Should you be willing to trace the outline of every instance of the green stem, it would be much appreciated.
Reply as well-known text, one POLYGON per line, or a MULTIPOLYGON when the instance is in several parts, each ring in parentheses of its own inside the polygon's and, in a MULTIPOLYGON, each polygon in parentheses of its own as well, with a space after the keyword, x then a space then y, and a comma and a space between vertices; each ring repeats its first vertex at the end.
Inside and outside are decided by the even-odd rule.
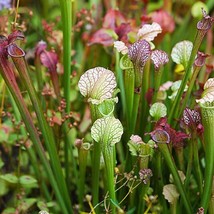
POLYGON ((41 65, 39 56, 36 56, 35 59, 35 71, 37 80, 38 88, 38 92, 39 90, 40 94, 43 89, 43 83, 42 74, 41 70, 42 72, 42 67, 41 65))
MULTIPOLYGON (((131 134, 134 134, 135 133, 135 129, 137 120, 138 113, 138 109, 140 101, 140 93, 138 92, 134 92, 133 108, 132 111, 132 117, 130 118, 130 122, 128 128, 129 130, 127 132, 128 135, 127 138, 130 138, 131 134)), ((132 161, 132 156, 131 158, 130 153, 128 149, 126 153, 125 169, 127 172, 127 170, 129 171, 132 166, 131 167, 132 161)))
MULTIPOLYGON (((70 162, 66 164, 71 164, 70 169, 69 173, 71 173, 71 168, 72 170, 72 178, 73 176, 74 180, 78 180, 80 178, 78 177, 77 164, 76 157, 74 157, 74 144, 76 137, 77 139, 76 132, 76 128, 69 128, 68 123, 68 121, 65 121, 62 128, 65 138, 64 136, 65 145, 66 143, 68 144, 68 148, 70 152, 70 156, 71 163, 70 162)), ((70 185, 67 187, 69 192, 71 191, 71 185, 70 185)), ((70 179, 69 181, 69 185, 71 183, 70 179)), ((77 191, 78 193, 78 190, 77 191)))
POLYGON ((214 177, 213 175, 212 189, 212 196, 210 201, 209 210, 209 214, 214 214, 214 177))
POLYGON ((119 162, 124 163, 125 161, 125 156, 123 147, 122 142, 121 144, 117 144, 116 147, 117 155, 118 153, 118 158, 119 162))
POLYGON ((185 171, 184 168, 184 151, 183 147, 178 147, 180 148, 175 148, 175 150, 178 162, 179 168, 181 171, 185 171))
POLYGON ((85 177, 86 173, 87 159, 89 146, 88 148, 83 147, 83 146, 82 144, 81 149, 80 147, 78 154, 79 152, 78 158, 79 156, 79 191, 78 189, 79 198, 80 210, 83 209, 83 202, 85 186, 85 177))
POLYGON ((139 196, 140 194, 139 201, 135 200, 135 204, 138 210, 137 214, 138 213, 144 213, 146 202, 144 196, 145 198, 146 193, 147 193, 150 186, 150 182, 146 183, 148 184, 144 184, 140 185, 141 188, 140 189, 139 196))
MULTIPOLYGON (((94 141, 94 144, 92 156, 92 193, 92 200, 93 206, 96 206, 98 204, 99 200, 99 182, 100 170, 100 166, 101 148, 100 143, 98 143, 94 141)), ((92 123, 97 119, 101 116, 100 115, 99 110, 98 110, 96 105, 91 104, 90 106, 90 110, 92 119, 92 123)), ((97 206, 95 210, 97 214, 98 212, 99 214, 99 207, 97 206)))
POLYGON ((157 151, 156 157, 154 161, 155 167, 154 171, 153 174, 154 172, 154 177, 158 177, 157 182, 155 182, 155 187, 154 187, 156 192, 157 192, 160 199, 160 203, 162 204, 163 209, 163 213, 166 213, 168 209, 166 201, 164 197, 163 196, 162 192, 164 185, 163 174, 164 176, 164 171, 162 157, 160 151, 157 151))
POLYGON ((185 97, 179 110, 178 117, 180 117, 180 116, 183 112, 189 99, 194 85, 199 72, 201 68, 202 67, 195 66, 192 77, 191 78, 188 88, 187 92, 186 93, 185 97))
POLYGON ((171 204, 170 205, 170 213, 173 214, 177 214, 177 200, 175 201, 171 204))
POLYGON ((26 152, 27 151, 30 158, 30 160, 34 169, 35 173, 35 174, 37 178, 41 184, 41 192, 43 192, 45 196, 47 201, 53 200, 52 199, 50 193, 46 184, 45 183, 45 182, 41 176, 42 173, 40 169, 39 170, 38 160, 35 153, 33 149, 33 147, 29 147, 31 148, 26 148, 26 152))
POLYGON ((72 11, 73 11, 72 4, 74 4, 75 0, 59 0, 60 4, 62 18, 63 34, 63 60, 64 74, 63 78, 64 84, 64 94, 67 105, 66 106, 66 112, 68 113, 70 110, 70 83, 71 65, 71 55, 72 43, 71 45, 72 38, 71 40, 72 32, 72 28, 73 24, 72 17, 73 16, 72 11))
MULTIPOLYGON (((36 56, 35 61, 35 70, 37 82, 38 88, 37 87, 38 91, 37 89, 38 93, 38 95, 39 97, 42 92, 43 88, 43 83, 42 72, 43 66, 42 68, 39 56, 36 56)), ((41 101, 43 109, 45 108, 45 100, 43 96, 41 96, 41 101)))
MULTIPOLYGON (((71 63, 72 37, 73 17, 73 8, 72 6, 75 2, 75 0, 59 0, 60 4, 62 20, 63 32, 63 64, 64 72, 63 79, 64 91, 64 95, 66 102, 66 113, 70 113, 70 83, 71 67, 71 63)), ((65 171, 67 187, 69 188, 70 178, 69 173, 70 169, 69 158, 69 143, 66 139, 65 142, 64 148, 65 164, 65 171)))
POLYGON ((61 95, 60 97, 60 87, 59 82, 58 75, 56 71, 50 71, 50 77, 53 85, 54 91, 58 99, 60 99, 61 95))
POLYGON ((194 158, 193 163, 196 175, 196 180, 198 184, 199 188, 200 195, 202 194, 203 190, 202 182, 203 182, 201 169, 200 168, 200 164, 198 154, 198 147, 197 140, 193 145, 193 152, 194 158))
POLYGON ((139 108, 140 100, 141 97, 139 92, 137 91, 135 91, 134 96, 134 100, 132 113, 131 128, 131 134, 135 133, 135 129, 137 124, 136 125, 137 121, 139 108))
POLYGON ((214 134, 214 128, 213 130, 214 124, 214 107, 210 107, 202 106, 201 104, 202 116, 202 121, 204 128, 204 132, 205 152, 205 161, 206 165, 205 168, 204 187, 202 195, 201 205, 204 209, 205 211, 204 213, 208 212, 207 211, 211 195, 212 187, 213 176, 214 166, 214 148, 213 144, 214 134))
MULTIPOLYGON (((99 185, 100 165, 101 149, 100 144, 96 142, 94 142, 94 144, 92 160, 93 165, 92 170, 92 193, 93 205, 96 206, 98 204, 99 200, 99 185)), ((98 212, 96 207, 96 212, 100 213, 98 212)))
POLYGON ((158 144, 158 146, 169 168, 173 176, 174 180, 175 183, 177 188, 180 193, 184 203, 186 210, 188 214, 192 214, 193 213, 189 200, 188 200, 186 192, 183 186, 179 175, 177 169, 169 151, 168 146, 165 144, 158 144))
POLYGON ((147 91, 148 92, 150 81, 150 67, 151 63, 149 59, 146 63, 143 73, 143 81, 141 95, 141 104, 139 120, 139 131, 140 133, 144 133, 146 128, 147 122, 146 123, 147 119, 148 109, 148 104, 146 100, 145 101, 146 95, 147 91))
POLYGON ((123 111, 123 116, 125 112, 126 113, 127 110, 126 99, 127 98, 124 83, 123 72, 119 65, 120 61, 119 54, 118 52, 115 53, 116 59, 115 67, 116 73, 116 77, 118 85, 120 89, 121 103, 122 101, 123 111))
MULTIPOLYGON (((135 204, 137 208, 138 206, 138 213, 143 213, 145 208, 145 201, 144 197, 148 191, 150 185, 150 181, 149 180, 146 184, 142 183, 141 185, 140 192, 140 196, 139 201, 135 200, 135 204)), ((149 158, 150 157, 144 157, 143 159, 143 156, 140 160, 140 169, 146 169, 148 168, 149 158)))
POLYGON ((154 89, 153 102, 151 103, 155 103, 157 99, 157 96, 158 92, 161 82, 163 70, 163 68, 159 68, 161 69, 157 71, 155 71, 155 75, 154 80, 155 81, 154 84, 154 89))
POLYGON ((134 71, 131 67, 131 69, 128 69, 124 71, 124 83, 125 87, 126 103, 126 107, 127 113, 126 111, 127 122, 130 123, 131 121, 133 108, 134 96, 134 83, 135 79, 134 75, 134 71))
POLYGON ((196 143, 194 138, 195 137, 191 138, 189 145, 188 160, 187 168, 186 172, 185 187, 186 189, 190 189, 188 188, 189 184, 191 175, 193 162, 193 148, 195 143, 196 143))
POLYGON ((105 168, 107 176, 107 185, 109 193, 111 203, 112 213, 115 214, 116 212, 116 208, 114 204, 116 201, 115 187, 114 178, 114 169, 115 165, 114 162, 113 147, 109 146, 107 146, 102 150, 105 163, 105 168))

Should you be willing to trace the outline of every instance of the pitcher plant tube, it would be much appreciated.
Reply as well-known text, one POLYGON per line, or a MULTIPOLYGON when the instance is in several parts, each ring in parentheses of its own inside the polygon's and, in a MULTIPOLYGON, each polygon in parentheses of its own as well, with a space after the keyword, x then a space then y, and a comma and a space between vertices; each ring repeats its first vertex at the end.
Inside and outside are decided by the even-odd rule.
MULTIPOLYGON (((94 123, 98 118, 102 118, 103 116, 102 112, 100 112, 100 109, 103 108, 103 104, 105 107, 105 101, 109 100, 113 104, 110 104, 110 108, 108 109, 106 114, 113 114, 114 108, 114 102, 118 102, 116 96, 115 99, 113 93, 116 87, 116 79, 114 73, 111 71, 102 67, 95 67, 95 68, 87 70, 81 77, 78 84, 81 94, 86 97, 89 103, 92 120, 94 123)), ((93 179, 92 180, 93 192, 92 190, 93 200, 93 205, 98 204, 99 192, 99 173, 101 153, 101 147, 99 142, 95 141, 94 146, 92 160, 93 163, 92 174, 93 179)))
POLYGON ((107 187, 109 194, 111 204, 112 212, 112 213, 116 213, 114 203, 116 203, 115 184, 114 177, 115 159, 114 152, 115 148, 115 144, 119 142, 123 133, 123 128, 121 122, 117 119, 113 117, 109 116, 108 116, 96 120, 93 125, 91 129, 91 133, 92 137, 96 142, 100 144, 102 153, 104 158, 105 166, 105 172, 107 177, 106 182, 107 180, 107 187))
POLYGON ((214 168, 214 153, 213 140, 214 134, 213 130, 214 120, 214 109, 213 105, 214 101, 214 93, 213 89, 214 83, 214 78, 209 78, 206 82, 204 86, 204 91, 201 99, 197 100, 200 106, 202 114, 202 123, 204 127, 204 136, 205 156, 206 165, 205 169, 204 186, 204 187, 201 199, 201 207, 203 207, 205 211, 206 212, 208 208, 209 202, 211 202, 210 197, 212 189, 213 176, 214 168))

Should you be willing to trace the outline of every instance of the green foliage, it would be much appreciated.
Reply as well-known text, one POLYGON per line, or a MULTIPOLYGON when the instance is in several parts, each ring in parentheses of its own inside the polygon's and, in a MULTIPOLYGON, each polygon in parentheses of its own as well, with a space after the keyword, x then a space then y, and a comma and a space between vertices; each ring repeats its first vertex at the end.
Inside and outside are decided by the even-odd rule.
POLYGON ((13 174, 8 173, 8 174, 1 175, 0 178, 5 181, 9 184, 18 184, 19 180, 17 176, 13 174))
POLYGON ((10 10, 0 8, 0 170, 0 209, 2 214, 27 213, 41 213, 45 212, 57 214, 88 213, 96 214, 107 213, 156 213, 204 213, 209 214, 213 213, 214 202, 212 196, 214 155, 213 138, 213 49, 212 38, 214 34, 212 26, 214 19, 211 15, 214 8, 213 0, 202 1, 161 1, 130 1, 71 0, 25 1, 13 1, 17 8, 12 5, 10 10), (45 48, 41 46, 41 39, 47 44, 45 48))

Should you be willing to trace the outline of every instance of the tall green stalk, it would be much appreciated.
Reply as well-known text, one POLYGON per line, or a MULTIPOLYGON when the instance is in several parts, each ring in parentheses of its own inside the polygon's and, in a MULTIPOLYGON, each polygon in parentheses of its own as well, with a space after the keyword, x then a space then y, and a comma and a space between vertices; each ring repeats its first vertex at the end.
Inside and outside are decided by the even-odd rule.
POLYGON ((143 78, 142 76, 143 81, 141 95, 141 103, 139 121, 139 133, 144 133, 147 123, 148 104, 145 98, 147 91, 148 93, 150 78, 150 70, 151 62, 149 59, 146 63, 143 73, 143 78))
POLYGON ((164 197, 162 193, 162 192, 164 185, 164 164, 161 153, 160 151, 157 151, 156 156, 156 158, 153 158, 154 168, 153 172, 154 176, 154 177, 158 178, 157 182, 155 182, 154 190, 158 193, 158 196, 162 205, 163 209, 163 213, 166 213, 168 209, 167 208, 167 202, 164 197))
POLYGON ((152 103, 155 103, 157 99, 157 96, 158 92, 161 82, 163 70, 163 68, 158 69, 160 70, 155 71, 154 86, 154 93, 152 103))
MULTIPOLYGON (((100 168, 101 148, 100 143, 94 141, 94 146, 92 156, 92 190, 92 194, 93 206, 95 206, 98 204, 99 200, 99 186, 100 168)), ((91 104, 90 107, 91 114, 92 118, 92 122, 96 122, 94 121, 99 118, 99 112, 96 106, 96 105, 91 104)), ((99 207, 97 207, 96 210, 97 213, 99 213, 99 207)))
POLYGON ((198 184, 200 195, 202 194, 203 190, 202 182, 203 184, 202 174, 200 166, 199 158, 198 149, 198 144, 197 139, 193 145, 193 157, 194 155, 193 164, 194 168, 196 176, 195 175, 196 179, 196 180, 198 184))
POLYGON ((124 82, 123 82, 125 98, 125 107, 123 107, 125 114, 127 125, 127 131, 126 136, 128 140, 129 138, 134 131, 134 124, 132 114, 133 110, 134 98, 135 78, 135 74, 132 62, 130 60, 128 57, 128 55, 124 55, 121 59, 120 62, 120 66, 124 73, 124 79, 123 77, 124 82))
POLYGON ((201 68, 202 67, 195 67, 194 72, 193 70, 193 74, 190 81, 185 97, 182 103, 182 105, 179 111, 179 114, 178 115, 182 114, 182 113, 185 108, 186 104, 189 99, 194 85, 199 72, 201 68))
POLYGON ((116 201, 115 185, 114 180, 114 171, 115 163, 114 165, 115 159, 113 156, 113 147, 107 147, 103 149, 102 148, 103 154, 103 155, 105 163, 105 170, 107 178, 107 186, 109 193, 110 201, 112 201, 111 205, 112 211, 110 211, 114 214, 116 213, 115 205, 113 203, 117 202, 116 201))
MULTIPOLYGON (((64 95, 66 102, 66 113, 70 113, 70 85, 71 65, 71 60, 72 40, 72 36, 73 16, 73 9, 72 5, 74 4, 75 0, 59 0, 60 4, 62 21, 63 33, 63 63, 64 73, 63 77, 64 95)), ((70 179, 70 175, 69 152, 69 141, 67 137, 65 137, 64 153, 65 157, 65 170, 67 187, 69 188, 70 179)))
POLYGON ((90 144, 81 142, 81 144, 76 146, 78 147, 78 148, 79 166, 79 180, 78 185, 79 183, 78 194, 79 198, 80 210, 84 209, 83 208, 83 200, 85 191, 85 185, 86 171, 87 161, 88 153, 90 148, 90 144))
MULTIPOLYGON (((134 100, 132 114, 132 123, 133 131, 134 131, 136 127, 137 117, 138 116, 140 100, 142 97, 143 101, 144 101, 145 95, 147 91, 149 83, 149 64, 151 53, 151 48, 149 43, 145 40, 139 40, 131 45, 128 49, 128 56, 132 63, 134 68, 135 79, 134 92, 134 100)), ((143 119, 145 119, 144 114, 146 112, 146 108, 143 104, 147 105, 147 102, 142 102, 142 109, 139 109, 142 111, 143 119)), ((141 123, 140 126, 141 128, 141 123)))
POLYGON ((72 42, 71 44, 72 39, 73 13, 72 14, 73 10, 72 5, 74 4, 75 0, 59 0, 60 4, 62 20, 63 34, 63 63, 64 73, 63 78, 64 92, 64 96, 67 104, 66 107, 66 112, 69 112, 70 110, 70 84, 71 64, 71 58, 72 42))
MULTIPOLYGON (((131 126, 132 116, 133 107, 134 97, 134 80, 135 82, 134 70, 131 68, 124 71, 124 83, 125 87, 126 103, 126 110, 127 124, 128 128, 130 126, 130 134, 132 133, 133 129, 131 126)), ((129 135, 128 137, 130 137, 129 135)))
POLYGON ((116 160, 115 153, 115 144, 119 142, 121 138, 122 132, 123 134, 123 129, 122 125, 119 120, 115 118, 112 116, 106 116, 95 121, 91 129, 91 135, 94 140, 98 143, 100 144, 102 153, 104 158, 105 166, 105 170, 107 179, 105 180, 105 184, 106 184, 110 199, 112 212, 114 214, 116 213, 116 208, 115 206, 116 200, 114 174, 114 169, 116 160))
POLYGON ((213 144, 214 134, 214 128, 213 130, 214 124, 214 107, 212 106, 206 106, 203 104, 201 104, 202 117, 202 121, 204 128, 204 133, 205 153, 205 160, 206 164, 205 168, 204 185, 203 192, 201 198, 201 207, 203 207, 205 211, 204 213, 206 213, 209 205, 211 195, 213 178, 214 168, 214 148, 213 144))
MULTIPOLYGON (((148 191, 150 185, 150 181, 146 181, 146 183, 143 183, 139 186, 141 186, 139 194, 140 194, 140 197, 138 202, 136 199, 135 203, 135 206, 138 207, 138 213, 143 213, 145 209, 145 200, 144 198, 148 191)), ((147 153, 147 157, 145 154, 145 157, 140 157, 140 162, 139 166, 140 164, 140 169, 147 169, 148 167, 149 160, 149 156, 147 153)))
POLYGON ((133 80, 135 81, 134 88, 134 95, 132 99, 133 99, 132 109, 130 121, 130 128, 131 134, 135 133, 136 126, 139 109, 140 102, 141 98, 141 90, 143 90, 142 81, 144 67, 142 67, 134 66, 134 72, 135 76, 131 78, 134 78, 129 80, 133 81, 133 80))
MULTIPOLYGON (((95 68, 87 70, 81 77, 78 84, 80 91, 83 96, 87 97, 90 105, 90 109, 92 121, 95 124, 99 119, 97 118, 105 118, 111 115, 113 116, 114 110, 115 101, 118 99, 113 96, 115 96, 114 92, 116 87, 116 79, 114 73, 111 71, 102 67, 95 67, 95 68), (90 78, 91 74, 94 78, 90 78)), ((100 139, 94 141, 93 147, 92 160, 92 190, 93 206, 97 206, 99 199, 99 178, 100 162, 101 152, 100 139)), ((96 212, 100 212, 97 209, 96 212)))
MULTIPOLYGON (((120 89, 121 103, 122 101, 123 111, 123 116, 124 114, 127 110, 126 109, 126 96, 124 82, 123 71, 120 67, 119 65, 120 63, 120 55, 117 51, 115 54, 116 59, 115 68, 116 73, 117 85, 118 85, 120 89)), ((128 99, 128 96, 127 97, 128 99)))
MULTIPOLYGON (((35 56, 35 70, 37 82, 38 87, 37 89, 39 93, 38 92, 38 97, 41 92, 42 92, 44 84, 43 86, 42 71, 43 68, 42 68, 39 56, 35 56)), ((44 97, 41 97, 41 101, 43 109, 45 108, 45 101, 44 97)))
MULTIPOLYGON (((211 197, 209 208, 209 214, 214 214, 214 197, 211 197)), ((213 175, 212 189, 212 195, 214 195, 214 177, 213 175)))
POLYGON ((189 185, 192 169, 193 161, 193 149, 195 142, 196 144, 195 137, 194 137, 190 140, 189 145, 188 160, 187 168, 186 172, 185 187, 187 190, 189 185))

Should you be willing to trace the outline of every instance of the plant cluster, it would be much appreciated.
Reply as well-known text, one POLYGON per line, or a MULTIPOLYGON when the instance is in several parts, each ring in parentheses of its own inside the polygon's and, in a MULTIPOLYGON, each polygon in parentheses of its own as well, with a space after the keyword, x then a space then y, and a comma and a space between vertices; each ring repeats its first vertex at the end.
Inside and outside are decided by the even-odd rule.
POLYGON ((214 148, 213 144, 214 134, 214 84, 213 30, 214 17, 212 16, 214 5, 212 0, 204 2, 196 1, 181 2, 168 0, 160 1, 97 1, 93 0, 87 1, 64 0, 32 1, 32 5, 24 1, 0 1, 0 159, 0 210, 2 214, 35 213, 43 214, 54 213, 70 214, 75 213, 129 213, 145 214, 152 213, 184 213, 210 214, 214 213, 214 148))

